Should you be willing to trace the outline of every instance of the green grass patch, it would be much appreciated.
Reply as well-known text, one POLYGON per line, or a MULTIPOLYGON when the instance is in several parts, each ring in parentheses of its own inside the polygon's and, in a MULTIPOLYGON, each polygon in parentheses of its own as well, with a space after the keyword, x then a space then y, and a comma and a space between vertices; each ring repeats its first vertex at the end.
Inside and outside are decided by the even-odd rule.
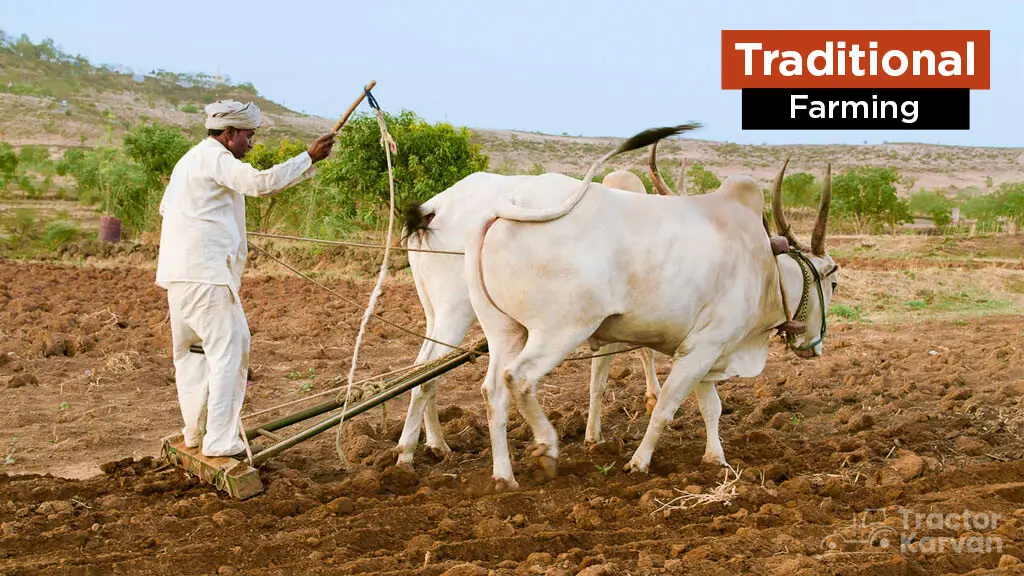
POLYGON ((862 311, 856 306, 852 306, 834 303, 829 308, 829 316, 850 321, 860 321, 864 320, 862 311))

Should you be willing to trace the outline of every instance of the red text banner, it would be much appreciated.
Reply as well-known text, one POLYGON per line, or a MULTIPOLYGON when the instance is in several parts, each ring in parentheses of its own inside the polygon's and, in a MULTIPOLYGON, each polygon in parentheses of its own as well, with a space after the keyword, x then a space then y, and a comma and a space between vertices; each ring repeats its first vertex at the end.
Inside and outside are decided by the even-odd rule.
POLYGON ((901 88, 907 89, 942 88, 990 89, 990 32, 986 30, 722 30, 722 89, 765 88, 901 88))

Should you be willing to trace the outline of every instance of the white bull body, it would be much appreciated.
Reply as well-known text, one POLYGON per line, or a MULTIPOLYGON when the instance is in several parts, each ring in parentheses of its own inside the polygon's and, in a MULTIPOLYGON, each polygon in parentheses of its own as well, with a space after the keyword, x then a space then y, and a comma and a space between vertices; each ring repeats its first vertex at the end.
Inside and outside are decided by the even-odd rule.
MULTIPOLYGON (((542 411, 535 394, 537 382, 584 341, 594 348, 611 343, 640 344, 673 357, 673 368, 659 394, 644 438, 626 468, 646 472, 658 437, 688 393, 695 389, 708 434, 704 461, 726 464, 717 429, 722 406, 714 383, 735 376, 750 377, 759 374, 765 365, 771 331, 788 320, 780 289, 780 275, 790 309, 796 309, 803 278, 796 260, 784 255, 776 261, 762 221, 764 199, 758 184, 746 176, 729 176, 717 192, 692 198, 629 194, 594 183, 578 203, 562 216, 549 217, 579 188, 581 182, 561 175, 544 175, 521 184, 511 195, 515 206, 506 203, 478 221, 467 240, 466 267, 470 298, 489 345, 489 364, 482 391, 487 402, 495 481, 515 488, 505 433, 510 395, 533 430, 537 456, 548 473, 553 475, 558 453, 558 436, 542 411)), ((828 289, 825 299, 809 302, 811 317, 827 307, 828 289)), ((812 257, 816 268, 828 268, 830 259, 812 257)))
MULTIPOLYGON (((538 178, 538 176, 510 176, 479 172, 466 177, 419 207, 419 214, 430 219, 428 230, 423 233, 412 233, 408 239, 409 248, 463 252, 468 231, 514 189, 538 178)), ((465 264, 463 255, 425 253, 410 251, 409 261, 417 292, 426 317, 426 337, 459 346, 476 318, 470 299, 465 276, 465 264)), ((425 430, 427 447, 443 454, 450 451, 444 439, 437 414, 435 380, 413 389, 403 431, 397 447, 399 463, 412 463, 422 426, 425 430)), ((605 390, 609 369, 614 356, 607 355, 592 359, 590 381, 591 399, 585 440, 593 442, 600 439, 601 396, 605 390)), ((631 195, 647 194, 643 184, 635 174, 620 170, 608 174, 602 181, 631 195)), ((660 386, 655 373, 653 353, 650 349, 640 349, 646 380, 646 400, 649 412, 653 409, 660 386)), ((417 364, 428 362, 451 351, 450 347, 425 340, 416 359, 417 364)), ((629 346, 612 344, 600 350, 600 354, 610 354, 629 346)))

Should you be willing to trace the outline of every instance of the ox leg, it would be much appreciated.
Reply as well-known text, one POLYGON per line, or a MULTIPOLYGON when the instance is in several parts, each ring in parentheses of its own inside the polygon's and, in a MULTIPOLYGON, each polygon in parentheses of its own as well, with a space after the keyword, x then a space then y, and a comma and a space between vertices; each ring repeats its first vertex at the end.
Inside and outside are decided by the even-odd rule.
POLYGON ((544 472, 550 479, 556 476, 558 452, 558 439, 557 432, 545 415, 536 396, 536 382, 563 361, 566 356, 597 329, 597 325, 592 325, 580 330, 567 333, 546 333, 542 330, 531 331, 522 352, 512 362, 504 373, 504 381, 513 395, 519 410, 530 426, 537 445, 530 455, 537 457, 544 472))
POLYGON ((646 385, 645 394, 645 402, 647 415, 649 416, 653 413, 661 388, 656 374, 654 360, 654 350, 645 347, 635 351, 640 357, 644 369, 646 385))
POLYGON ((612 354, 627 347, 624 343, 611 343, 600 348, 595 354, 608 354, 604 356, 599 356, 592 359, 589 388, 590 396, 587 425, 585 439, 585 443, 596 443, 601 441, 601 426, 603 406, 603 397, 606 391, 608 374, 614 357, 612 354))
POLYGON ((658 398, 642 442, 625 468, 626 470, 644 472, 648 470, 653 450, 661 434, 685 398, 698 382, 702 380, 714 364, 720 354, 720 348, 702 347, 685 352, 681 350, 676 353, 673 367, 658 398))
POLYGON ((702 461, 707 464, 727 466, 719 435, 719 424, 722 408, 715 381, 709 380, 703 380, 696 385, 695 389, 700 411, 706 427, 706 449, 702 461))
MULTIPOLYGON (((432 381, 413 389, 410 398, 410 402, 402 432, 397 447, 398 453, 398 464, 412 464, 416 447, 418 443, 424 410, 427 399, 423 389, 429 385, 433 386, 434 382, 432 381)), ((433 343, 425 340, 415 362, 417 365, 429 361, 433 343)))
POLYGON ((489 433, 491 442, 493 467, 492 478, 496 483, 498 491, 504 488, 515 489, 519 486, 513 475, 507 437, 507 425, 510 406, 509 390, 499 377, 509 363, 522 349, 526 339, 526 332, 521 327, 517 330, 511 330, 500 335, 490 334, 488 338, 489 359, 488 368, 481 390, 486 404, 489 433))
MULTIPOLYGON (((412 464, 416 447, 420 436, 421 425, 425 425, 427 446, 443 455, 449 453, 450 449, 444 440, 437 414, 436 399, 437 378, 412 389, 409 407, 401 436, 397 448, 399 453, 398 462, 412 464)), ((439 314, 428 331, 428 336, 439 341, 457 345, 461 343, 472 321, 471 309, 468 315, 464 310, 439 310, 439 314)), ((424 341, 415 363, 422 364, 433 360, 449 352, 451 348, 429 341, 424 341)))
MULTIPOLYGON (((442 455, 452 452, 444 439, 437 411, 436 394, 438 378, 422 385, 425 401, 425 406, 423 414, 427 447, 442 455)), ((456 345, 461 344, 474 318, 472 309, 467 300, 464 307, 454 310, 442 310, 441 320, 434 331, 437 335, 431 337, 440 341, 456 345)), ((433 352, 431 360, 449 353, 453 349, 433 342, 433 352)))

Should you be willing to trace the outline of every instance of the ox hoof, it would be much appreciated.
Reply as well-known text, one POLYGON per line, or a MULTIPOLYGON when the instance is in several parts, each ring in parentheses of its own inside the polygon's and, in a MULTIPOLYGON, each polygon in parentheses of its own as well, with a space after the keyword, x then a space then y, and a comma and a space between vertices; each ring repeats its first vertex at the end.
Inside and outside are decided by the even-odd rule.
POLYGON ((651 416, 654 410, 657 403, 657 397, 652 397, 648 396, 645 400, 646 414, 649 418, 651 416))
POLYGON ((392 452, 398 452, 396 466, 405 465, 412 466, 414 459, 412 452, 407 452, 400 447, 396 449, 392 449, 392 452))
POLYGON ((536 467, 543 479, 554 479, 557 475, 557 458, 551 454, 552 451, 547 444, 541 443, 536 445, 530 453, 531 457, 536 459, 536 467))
POLYGON ((647 473, 648 469, 648 466, 639 463, 631 460, 624 466, 624 470, 629 473, 647 473))
POLYGON ((550 480, 556 478, 558 473, 558 469, 557 460, 551 456, 544 455, 537 457, 537 470, 540 472, 544 479, 550 480))
POLYGON ((585 438, 584 443, 584 448, 589 451, 593 451, 596 447, 600 445, 601 441, 600 436, 595 438, 585 438))
POLYGON ((515 490, 519 488, 518 482, 513 478, 506 479, 502 478, 492 478, 493 482, 494 490, 497 493, 515 490))
POLYGON ((427 446, 426 449, 433 457, 440 459, 446 459, 453 451, 446 445, 434 446, 427 446))
POLYGON ((701 464, 703 467, 714 468, 727 467, 728 465, 725 460, 725 459, 719 456, 705 454, 702 459, 701 464))
POLYGON ((530 452, 531 457, 538 458, 545 456, 549 457, 553 459, 557 459, 557 451, 552 449, 547 443, 538 443, 530 452))

